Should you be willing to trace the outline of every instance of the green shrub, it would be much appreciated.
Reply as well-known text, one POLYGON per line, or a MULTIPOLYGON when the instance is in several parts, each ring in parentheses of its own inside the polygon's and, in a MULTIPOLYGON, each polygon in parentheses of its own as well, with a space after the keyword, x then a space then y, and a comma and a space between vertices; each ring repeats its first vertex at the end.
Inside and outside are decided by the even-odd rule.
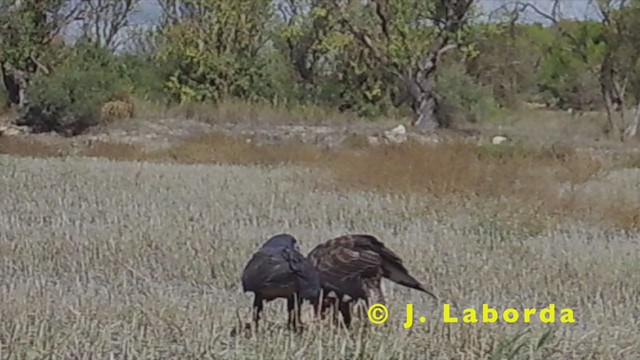
POLYGON ((80 45, 77 52, 67 61, 49 75, 36 78, 27 89, 28 104, 20 116, 19 124, 31 127, 34 132, 46 132, 53 131, 69 135, 77 135, 86 129, 99 123, 101 105, 117 94, 123 92, 128 92, 130 88, 129 83, 119 72, 117 63, 107 51, 87 45, 80 45))
POLYGON ((455 63, 450 65, 439 67, 435 84, 435 88, 440 95, 442 100, 443 114, 446 123, 467 122, 473 123, 493 118, 499 113, 500 109, 488 91, 476 83, 472 77, 468 75, 463 64, 455 63))
POLYGON ((4 113, 8 109, 10 105, 8 96, 3 86, 0 86, 0 114, 4 113))
POLYGON ((165 90, 165 82, 174 70, 171 64, 158 63, 145 56, 127 54, 120 57, 118 73, 121 76, 133 85, 132 93, 138 100, 161 102, 165 103, 169 100, 165 90))

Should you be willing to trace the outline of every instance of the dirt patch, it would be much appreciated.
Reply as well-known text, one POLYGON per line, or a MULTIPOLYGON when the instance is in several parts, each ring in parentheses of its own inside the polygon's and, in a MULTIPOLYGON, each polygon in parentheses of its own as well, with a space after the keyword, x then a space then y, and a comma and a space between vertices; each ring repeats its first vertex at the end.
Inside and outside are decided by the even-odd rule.
POLYGON ((27 136, 0 136, 0 154, 7 154, 30 157, 49 157, 61 155, 60 147, 50 142, 43 141, 36 137, 25 135, 27 136))
MULTIPOLYGON (((274 145, 293 142, 312 145, 322 148, 333 148, 345 145, 363 144, 368 145, 373 137, 382 138, 384 133, 389 127, 384 125, 368 124, 336 125, 289 125, 226 123, 208 123, 193 119, 165 118, 152 120, 138 119, 123 123, 96 127, 84 134, 68 138, 53 133, 20 135, 25 138, 34 139, 39 142, 61 149, 60 151, 72 155, 79 155, 96 144, 113 143, 126 144, 149 151, 157 151, 174 147, 207 134, 220 134, 258 145, 274 145)), ((449 138, 472 137, 467 134, 443 131, 437 134, 425 135, 411 133, 409 138, 422 143, 434 143, 449 138)))

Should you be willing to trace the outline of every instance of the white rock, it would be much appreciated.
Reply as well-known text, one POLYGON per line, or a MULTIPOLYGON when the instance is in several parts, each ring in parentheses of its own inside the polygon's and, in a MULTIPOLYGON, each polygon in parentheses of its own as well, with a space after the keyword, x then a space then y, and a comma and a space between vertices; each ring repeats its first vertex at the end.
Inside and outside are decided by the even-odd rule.
POLYGON ((436 144, 440 142, 439 138, 436 136, 432 135, 428 136, 417 134, 413 133, 415 134, 408 134, 408 138, 419 143, 424 145, 427 144, 436 144))
POLYGON ((492 144, 497 145, 501 144, 502 143, 507 141, 508 139, 507 137, 499 135, 492 137, 492 144))
POLYGON ((11 125, 8 125, 4 126, 0 126, 0 135, 5 136, 14 136, 22 134, 25 134, 30 132, 28 127, 11 125))
POLYGON ((406 127, 403 125, 401 124, 396 127, 386 132, 394 135, 402 135, 406 134, 406 127))
POLYGON ((374 136, 368 136, 367 139, 368 144, 371 145, 375 146, 380 144, 380 141, 378 137, 374 136))
POLYGON ((384 132, 384 137, 390 141, 390 142, 399 143, 403 142, 407 140, 407 134, 406 127, 401 124, 396 127, 390 130, 384 132))

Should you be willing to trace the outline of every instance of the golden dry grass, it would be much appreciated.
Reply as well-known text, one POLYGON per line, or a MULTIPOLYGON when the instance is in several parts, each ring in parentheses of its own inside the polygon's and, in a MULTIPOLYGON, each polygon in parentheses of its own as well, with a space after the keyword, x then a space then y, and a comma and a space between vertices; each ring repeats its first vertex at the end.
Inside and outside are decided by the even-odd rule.
POLYGON ((29 137, 15 136, 0 136, 0 154, 9 154, 18 156, 33 157, 47 157, 60 155, 60 151, 56 147, 29 137))
POLYGON ((398 145, 372 147, 359 143, 340 148, 329 150, 294 142, 265 146, 258 145, 220 134, 209 134, 192 139, 169 149, 146 154, 140 158, 160 162, 168 161, 187 164, 281 165, 286 164, 299 165, 321 170, 326 176, 319 179, 319 186, 328 187, 334 190, 363 190, 399 194, 419 194, 454 201, 461 197, 471 201, 483 202, 489 200, 496 202, 495 211, 504 211, 513 218, 522 216, 521 223, 539 224, 535 218, 540 211, 559 220, 565 219, 591 221, 605 225, 628 230, 640 228, 640 220, 637 215, 640 209, 640 204, 617 198, 603 197, 592 199, 577 190, 576 186, 597 178, 598 174, 634 166, 626 157, 616 160, 597 158, 567 146, 534 147, 517 144, 505 145, 478 145, 456 141, 433 146, 409 142, 398 145))
MULTIPOLYGON (((186 164, 277 165, 296 165, 320 170, 323 176, 317 178, 313 186, 336 191, 362 190, 396 194, 417 194, 455 203, 461 198, 472 202, 492 204, 490 210, 497 216, 508 219, 512 226, 535 233, 545 228, 556 226, 567 220, 585 221, 624 230, 640 230, 640 201, 631 201, 624 195, 610 194, 594 197, 584 190, 592 182, 598 183, 603 176, 616 173, 620 170, 637 168, 638 156, 596 157, 567 145, 542 147, 521 144, 481 145, 458 141, 447 142, 436 145, 428 145, 411 142, 401 144, 376 147, 351 139, 342 147, 329 150, 293 141, 272 145, 260 145, 219 133, 212 133, 193 138, 164 150, 146 151, 142 146, 119 143, 96 142, 79 154, 84 156, 105 158, 115 160, 162 162, 186 164), (541 213, 549 218, 544 223, 538 219, 541 213)), ((46 156, 59 155, 59 151, 48 145, 22 138, 0 139, 0 153, 33 156, 46 156)), ((633 183, 629 185, 622 181, 618 187, 628 187, 627 192, 640 191, 640 185, 633 183)))
POLYGON ((129 120, 133 118, 135 114, 134 111, 135 110, 133 102, 123 100, 115 99, 117 100, 106 101, 102 106, 100 110, 101 122, 108 124, 129 120))
POLYGON ((143 146, 125 143, 121 143, 101 141, 97 141, 81 151, 80 156, 104 158, 114 160, 134 161, 139 160, 144 160, 146 152, 143 146))
MULTIPOLYGON (((454 166, 450 176, 436 175, 432 182, 416 176, 410 181, 428 185, 426 193, 373 192, 375 187, 405 184, 393 179, 335 191, 328 187, 314 187, 321 176, 349 164, 358 168, 328 177, 342 183, 374 161, 371 155, 359 153, 319 157, 282 155, 286 161, 306 160, 326 167, 265 166, 211 165, 197 164, 213 157, 224 158, 220 153, 194 156, 191 165, 108 161, 104 159, 31 159, 2 156, 0 180, 0 198, 5 199, 0 217, 1 316, 0 341, 3 358, 119 358, 354 359, 636 359, 640 351, 639 235, 584 222, 568 221, 562 227, 547 228, 551 218, 543 212, 536 213, 535 221, 545 226, 534 235, 519 230, 507 213, 522 208, 513 192, 507 191, 508 203, 479 180, 461 179, 463 171, 454 166), (465 307, 480 309, 484 302, 498 309, 544 308, 551 302, 559 309, 569 307, 574 309, 576 323, 442 323, 442 309, 418 293, 385 283, 391 315, 386 326, 375 326, 359 320, 350 333, 312 322, 301 336, 285 331, 286 314, 282 302, 267 305, 265 329, 252 338, 230 337, 229 332, 239 317, 249 320, 251 297, 241 291, 239 276, 250 255, 268 236, 285 231, 297 236, 305 253, 319 242, 344 233, 361 232, 375 234, 405 259, 407 267, 459 315, 465 307), (409 302, 430 321, 402 329, 404 305, 409 302), (464 191, 463 184, 486 196, 464 191), (447 179, 452 189, 436 184, 447 179), (326 164, 337 159, 346 163, 326 164)), ((558 178, 574 182, 575 194, 596 194, 594 202, 610 196, 632 196, 640 177, 632 168, 587 177, 562 175, 558 178)), ((466 155, 463 145, 452 145, 450 161, 468 161, 468 165, 505 164, 469 173, 475 176, 507 175, 509 170, 523 170, 497 155, 466 155)), ((267 163, 286 146, 265 155, 266 149, 236 144, 246 156, 267 163)), ((381 162, 402 159, 418 149, 411 146, 390 151, 381 162)), ((528 167, 556 164, 546 154, 522 160, 528 167)), ((413 159, 412 165, 446 173, 442 168, 413 159)), ((376 169, 369 169, 361 178, 374 177, 376 169)), ((210 150, 200 141, 199 154, 210 150)), ((498 179, 496 183, 508 190, 507 182, 498 179)), ((418 189, 412 182, 405 189, 418 189)))
MULTIPOLYGON (((157 104, 148 101, 136 100, 136 115, 142 118, 156 118, 160 117, 196 119, 210 124, 221 123, 236 123, 261 125, 270 124, 343 124, 370 121, 348 112, 340 112, 334 109, 320 106, 306 105, 289 105, 285 103, 261 102, 251 102, 234 99, 224 99, 215 104, 201 103, 189 103, 177 106, 168 107, 162 104, 157 104)), ((397 124, 397 118, 382 117, 373 120, 380 122, 386 122, 393 125, 397 124)))

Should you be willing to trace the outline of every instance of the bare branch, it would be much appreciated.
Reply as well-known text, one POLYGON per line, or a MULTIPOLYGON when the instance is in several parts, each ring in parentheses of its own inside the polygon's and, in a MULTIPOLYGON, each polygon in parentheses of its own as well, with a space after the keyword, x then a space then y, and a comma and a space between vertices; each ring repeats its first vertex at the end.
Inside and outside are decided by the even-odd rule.
POLYGON ((82 24, 84 35, 99 45, 111 48, 116 48, 118 44, 117 37, 122 32, 130 25, 129 20, 130 16, 138 6, 139 0, 85 0, 87 8, 87 15, 82 24))
POLYGON ((557 24, 559 20, 559 6, 560 0, 553 0, 552 10, 551 13, 547 13, 541 10, 536 6, 529 2, 516 1, 515 4, 519 12, 524 12, 528 9, 530 9, 535 13, 540 16, 550 21, 554 24, 557 24))
POLYGON ((73 22, 83 20, 85 13, 85 5, 84 1, 78 1, 69 11, 65 13, 59 12, 52 14, 52 30, 49 37, 44 39, 42 44, 44 45, 48 44, 73 22))
POLYGON ((35 54, 33 53, 31 53, 29 57, 29 58, 43 74, 47 75, 50 73, 49 69, 40 63, 36 58, 35 54))

